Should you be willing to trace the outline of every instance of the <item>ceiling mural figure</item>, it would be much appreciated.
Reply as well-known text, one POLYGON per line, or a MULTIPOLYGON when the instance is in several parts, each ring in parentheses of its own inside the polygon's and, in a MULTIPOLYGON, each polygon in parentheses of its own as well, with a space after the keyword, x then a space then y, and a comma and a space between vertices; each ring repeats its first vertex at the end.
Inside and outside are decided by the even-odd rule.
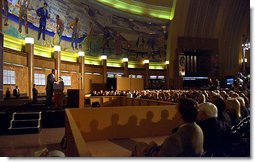
POLYGON ((165 44, 167 36, 166 26, 170 25, 170 21, 163 20, 161 21, 155 21, 152 19, 136 16, 118 11, 91 0, 84 1, 80 0, 8 0, 9 14, 9 25, 4 26, 4 33, 22 39, 28 36, 35 38, 35 43, 44 46, 49 46, 60 45, 62 50, 72 52, 76 52, 80 50, 85 51, 86 55, 95 56, 106 55, 110 58, 118 58, 127 57, 131 60, 137 60, 147 58, 153 61, 165 61, 165 52, 166 48, 165 44), (22 30, 22 25, 25 25, 25 30, 22 30))

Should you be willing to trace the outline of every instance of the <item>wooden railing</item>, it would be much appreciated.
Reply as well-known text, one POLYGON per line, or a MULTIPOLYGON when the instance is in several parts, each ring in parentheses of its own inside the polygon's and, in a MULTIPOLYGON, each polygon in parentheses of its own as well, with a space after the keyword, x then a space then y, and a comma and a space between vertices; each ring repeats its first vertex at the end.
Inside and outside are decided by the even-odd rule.
POLYGON ((111 141, 111 139, 126 139, 133 138, 150 137, 165 136, 169 135, 174 128, 178 127, 181 123, 180 116, 175 105, 163 105, 159 106, 130 106, 122 107, 124 106, 116 107, 106 107, 98 109, 91 108, 79 109, 66 109, 66 135, 67 139, 66 156, 94 156, 93 152, 89 151, 88 143, 95 141, 111 141))
POLYGON ((175 105, 175 103, 166 102, 162 101, 153 100, 140 98, 129 98, 125 96, 93 96, 85 99, 90 99, 90 101, 91 107, 93 102, 97 102, 99 103, 101 107, 105 107, 122 106, 144 106, 161 105, 175 105))
POLYGON ((90 151, 89 153, 88 148, 85 141, 82 136, 80 130, 77 125, 71 113, 70 114, 70 109, 65 109, 66 114, 65 129, 66 147, 66 156, 71 157, 84 157, 91 156, 90 151))

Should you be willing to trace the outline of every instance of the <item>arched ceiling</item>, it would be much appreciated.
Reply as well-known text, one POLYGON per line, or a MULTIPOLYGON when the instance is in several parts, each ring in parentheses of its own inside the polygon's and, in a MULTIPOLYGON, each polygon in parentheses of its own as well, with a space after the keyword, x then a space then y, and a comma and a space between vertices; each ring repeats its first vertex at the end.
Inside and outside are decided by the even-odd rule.
POLYGON ((158 6, 162 6, 170 8, 173 6, 173 0, 135 0, 133 1, 141 2, 147 4, 158 6))
POLYGON ((176 0, 162 0, 158 1, 154 0, 95 0, 100 3, 118 10, 132 14, 148 17, 166 20, 172 20, 174 17, 176 2, 176 0))
MULTIPOLYGON (((148 14, 150 10, 146 10, 144 14, 131 14, 127 12, 115 8, 118 3, 116 2, 124 3, 124 2, 129 4, 132 0, 115 0, 114 7, 109 6, 104 4, 98 1, 107 2, 111 2, 111 0, 72 0, 42 0, 40 1, 30 1, 32 7, 29 13, 29 20, 36 26, 38 26, 37 16, 35 10, 43 5, 44 1, 48 3, 49 8, 49 12, 51 16, 49 20, 47 27, 49 31, 54 31, 55 27, 55 15, 60 15, 60 18, 64 21, 67 28, 68 29, 64 31, 64 35, 70 37, 71 35, 68 25, 73 21, 74 21, 75 17, 79 17, 81 21, 81 33, 86 34, 89 29, 89 22, 93 22, 94 26, 93 34, 97 35, 102 33, 104 27, 109 27, 113 33, 119 32, 123 35, 132 36, 136 36, 132 38, 125 38, 128 40, 132 39, 136 39, 136 37, 139 33, 150 34, 163 34, 162 26, 166 26, 169 25, 169 19, 163 19, 153 16, 153 13, 151 13, 152 16, 145 15, 148 14)), ((132 1, 134 4, 133 5, 144 8, 150 6, 152 10, 155 7, 154 12, 165 7, 153 6, 149 4, 145 4, 141 2, 132 1)), ((11 7, 11 12, 18 16, 19 12, 17 8, 11 7)), ((13 6, 14 6, 18 0, 12 0, 13 6)))
POLYGON ((177 47, 174 43, 177 42, 178 37, 205 38, 212 38, 218 40, 218 45, 219 49, 218 53, 219 61, 219 70, 221 76, 232 75, 236 73, 239 69, 240 63, 240 56, 242 53, 241 45, 242 41, 242 34, 249 35, 250 33, 250 0, 233 0, 235 1, 227 0, 178 0, 175 15, 175 19, 171 23, 171 27, 170 31, 171 35, 171 40, 170 44, 172 45, 171 50, 173 54, 177 47))

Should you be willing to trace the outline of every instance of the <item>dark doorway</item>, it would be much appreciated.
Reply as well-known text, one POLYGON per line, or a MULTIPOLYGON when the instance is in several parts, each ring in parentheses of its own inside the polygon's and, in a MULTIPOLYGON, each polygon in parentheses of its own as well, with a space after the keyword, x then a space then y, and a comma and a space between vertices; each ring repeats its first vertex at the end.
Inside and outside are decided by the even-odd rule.
POLYGON ((107 78, 107 90, 116 90, 116 78, 107 78))

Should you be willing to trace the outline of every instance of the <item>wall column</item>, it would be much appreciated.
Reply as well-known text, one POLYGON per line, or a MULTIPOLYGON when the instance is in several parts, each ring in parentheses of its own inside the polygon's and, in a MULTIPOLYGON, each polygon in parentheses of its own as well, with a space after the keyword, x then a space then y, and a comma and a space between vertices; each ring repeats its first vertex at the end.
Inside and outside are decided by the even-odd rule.
POLYGON ((165 62, 166 66, 166 74, 165 77, 166 75, 165 79, 166 89, 170 89, 170 66, 169 61, 167 61, 165 62))
POLYGON ((79 67, 79 71, 81 75, 80 78, 80 86, 79 86, 81 90, 85 93, 85 77, 84 72, 85 74, 84 59, 85 53, 82 51, 78 52, 78 54, 79 58, 78 56, 79 67))
POLYGON ((54 52, 53 56, 54 54, 55 64, 55 72, 56 70, 57 74, 55 74, 55 79, 58 80, 58 79, 61 75, 60 64, 61 66, 61 47, 59 46, 54 46, 54 52))
POLYGON ((144 60, 144 68, 145 72, 144 75, 145 73, 144 78, 144 89, 148 89, 149 87, 149 60, 144 60))
POLYGON ((123 58, 123 63, 124 73, 124 77, 128 77, 128 58, 123 58))
POLYGON ((176 81, 176 75, 175 77, 176 72, 174 72, 179 70, 175 68, 177 67, 175 65, 177 59, 179 58, 176 58, 176 50, 178 47, 177 42, 178 44, 178 37, 185 36, 185 30, 187 19, 189 18, 188 16, 189 6, 191 2, 192 1, 182 0, 177 0, 176 3, 176 7, 175 11, 182 11, 180 12, 175 12, 174 18, 171 22, 171 25, 169 25, 167 31, 168 31, 167 48, 167 56, 166 60, 169 60, 169 63, 170 67, 168 75, 170 76, 170 86, 174 86, 172 87, 177 88, 175 85, 176 81))
POLYGON ((106 55, 102 55, 101 58, 102 62, 101 62, 103 69, 103 83, 106 84, 107 84, 107 56, 106 55))
MULTIPOLYGON (((4 39, 3 38, 4 36, 2 32, 2 12, 0 12, 0 19, 1 17, 0 26, 0 100, 1 102, 4 98, 3 93, 3 43, 4 39)), ((0 1, 0 6, 1 10, 3 6, 2 4, 2 1, 0 1)))
POLYGON ((33 89, 34 79, 34 38, 28 37, 26 38, 25 39, 25 53, 27 53, 27 58, 28 74, 28 96, 31 100, 33 98, 32 87, 33 89))

